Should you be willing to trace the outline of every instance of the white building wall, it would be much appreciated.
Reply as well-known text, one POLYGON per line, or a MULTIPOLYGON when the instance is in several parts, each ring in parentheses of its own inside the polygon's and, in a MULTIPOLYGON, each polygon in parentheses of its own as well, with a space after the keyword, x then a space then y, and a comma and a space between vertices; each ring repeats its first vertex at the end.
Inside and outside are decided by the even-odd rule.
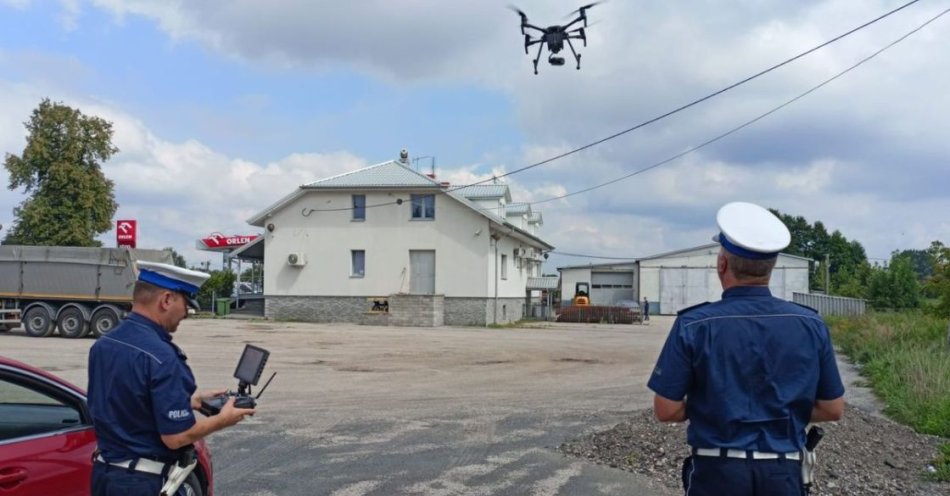
MULTIPOLYGON (((367 208, 365 221, 352 221, 352 192, 319 192, 305 194, 266 221, 275 225, 274 232, 266 232, 265 293, 277 295, 347 296, 384 295, 409 291, 409 250, 435 250, 435 293, 451 297, 491 297, 489 280, 484 270, 490 258, 488 220, 450 197, 436 191, 435 220, 411 220, 410 193, 365 192, 367 205, 386 203, 402 198, 403 204, 367 208), (365 250, 365 276, 351 277, 351 251, 355 249, 365 250), (302 253, 306 260, 305 267, 293 267, 286 262, 289 253, 302 253), (304 209, 330 210, 337 208, 342 211, 314 211, 304 217, 304 209)), ((434 193, 431 189, 418 194, 434 193)))
MULTIPOLYGON (((640 292, 652 301, 660 301, 659 313, 673 314, 682 309, 707 301, 718 301, 721 297, 722 290, 716 270, 719 246, 707 247, 666 257, 650 259, 640 261, 640 292), (669 287, 674 283, 678 288, 669 287)), ((808 292, 808 272, 809 260, 780 254, 773 272, 770 288, 774 296, 791 301, 793 292, 808 292)))
POLYGON ((495 250, 495 245, 492 246, 490 256, 491 260, 487 267, 487 275, 489 283, 489 292, 487 296, 494 297, 494 282, 497 276, 498 298, 506 298, 524 297, 528 278, 532 276, 532 268, 537 265, 527 257, 519 260, 514 254, 515 248, 521 248, 530 253, 530 246, 525 244, 514 238, 503 235, 497 242, 497 256, 495 250), (503 280, 501 267, 502 255, 505 255, 504 260, 507 266, 506 277, 503 280), (496 261, 498 265, 498 271, 496 276, 495 267, 496 261))
POLYGON ((560 270, 561 276, 561 307, 569 305, 572 301, 575 295, 576 283, 583 282, 590 284, 591 280, 591 269, 588 267, 580 268, 566 268, 560 270))

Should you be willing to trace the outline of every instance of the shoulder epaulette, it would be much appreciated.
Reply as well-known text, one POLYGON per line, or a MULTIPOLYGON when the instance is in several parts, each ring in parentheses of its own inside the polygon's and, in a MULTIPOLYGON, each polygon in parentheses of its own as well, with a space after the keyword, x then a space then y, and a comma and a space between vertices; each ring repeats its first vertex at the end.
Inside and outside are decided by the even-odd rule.
POLYGON ((792 303, 801 307, 805 308, 814 312, 817 314, 820 313, 818 310, 812 307, 796 302, 792 301, 791 303, 792 303))
POLYGON ((685 313, 706 305, 710 304, 711 303, 707 301, 679 310, 676 315, 681 315, 685 314, 685 313))

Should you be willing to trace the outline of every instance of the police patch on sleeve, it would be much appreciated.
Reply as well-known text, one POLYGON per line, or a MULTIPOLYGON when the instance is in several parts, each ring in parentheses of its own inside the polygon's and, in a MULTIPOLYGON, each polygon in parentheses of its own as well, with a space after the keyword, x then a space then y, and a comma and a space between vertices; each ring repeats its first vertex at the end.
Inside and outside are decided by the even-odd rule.
POLYGON ((192 414, 191 410, 185 409, 180 410, 169 410, 167 413, 167 418, 172 421, 178 421, 192 418, 192 414))

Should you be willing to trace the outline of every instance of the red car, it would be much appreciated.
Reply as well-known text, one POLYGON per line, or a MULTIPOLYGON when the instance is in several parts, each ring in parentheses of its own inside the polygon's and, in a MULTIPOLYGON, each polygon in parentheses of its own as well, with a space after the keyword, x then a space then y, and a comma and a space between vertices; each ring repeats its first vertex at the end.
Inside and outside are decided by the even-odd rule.
MULTIPOLYGON (((36 495, 85 496, 89 495, 93 452, 96 447, 96 439, 83 390, 44 371, 17 361, 0 356, 0 496, 32 496, 36 495)), ((211 455, 203 440, 195 444, 199 463, 183 486, 189 496, 213 496, 213 487, 211 455)))

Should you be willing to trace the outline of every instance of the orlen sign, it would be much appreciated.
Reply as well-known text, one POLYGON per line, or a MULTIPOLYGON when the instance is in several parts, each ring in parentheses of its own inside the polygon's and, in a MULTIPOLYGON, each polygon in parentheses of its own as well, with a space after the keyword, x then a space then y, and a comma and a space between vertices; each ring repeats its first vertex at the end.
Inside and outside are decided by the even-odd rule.
POLYGON ((220 233, 213 233, 207 237, 200 240, 208 249, 229 249, 239 247, 251 242, 259 236, 257 235, 242 235, 226 236, 220 233))
POLYGON ((137 220, 118 220, 116 227, 117 246, 127 246, 132 248, 136 248, 137 220))

